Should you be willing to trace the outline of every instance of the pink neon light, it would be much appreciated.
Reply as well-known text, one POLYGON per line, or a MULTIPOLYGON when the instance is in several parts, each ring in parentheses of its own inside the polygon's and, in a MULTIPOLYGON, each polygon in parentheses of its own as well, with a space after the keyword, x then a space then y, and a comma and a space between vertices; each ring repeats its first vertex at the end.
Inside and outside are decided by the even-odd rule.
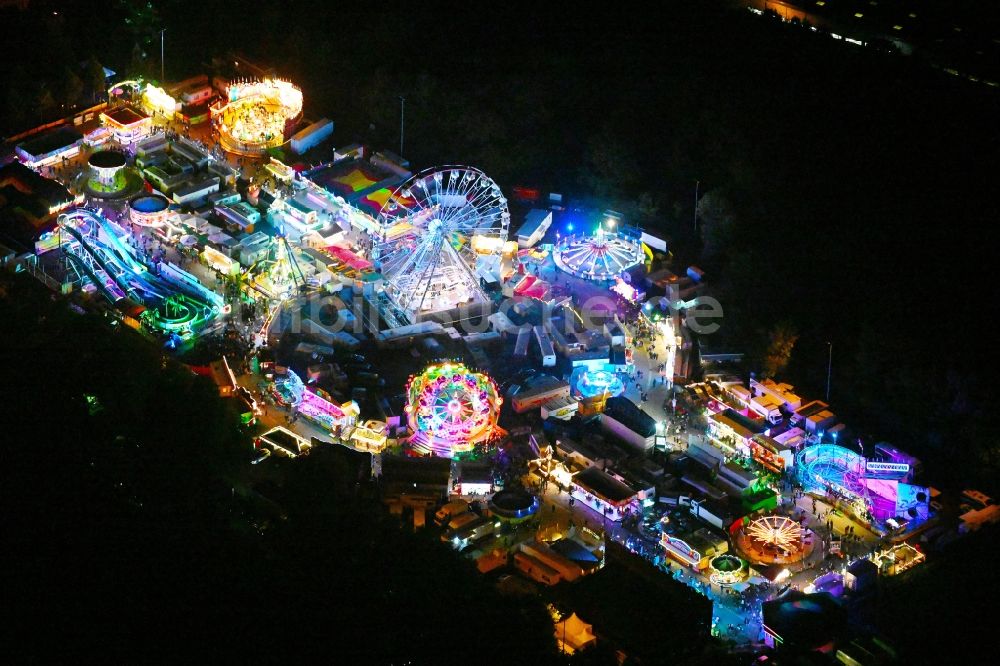
POLYGON ((306 416, 312 416, 323 415, 331 417, 339 421, 345 419, 346 416, 342 409, 308 390, 303 390, 301 403, 298 408, 301 413, 306 416))

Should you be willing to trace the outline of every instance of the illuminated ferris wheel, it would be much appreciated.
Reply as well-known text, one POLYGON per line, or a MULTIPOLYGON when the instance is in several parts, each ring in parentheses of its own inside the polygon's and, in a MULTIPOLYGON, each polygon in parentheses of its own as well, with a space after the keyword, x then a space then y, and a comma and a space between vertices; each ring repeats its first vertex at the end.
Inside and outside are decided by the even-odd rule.
POLYGON ((426 170, 413 176, 389 196, 379 215, 380 230, 373 242, 373 262, 382 274, 386 296, 414 322, 421 313, 438 312, 466 303, 485 301, 475 271, 477 258, 482 255, 499 254, 507 236, 510 218, 506 200, 496 183, 478 169, 464 166, 446 166, 426 170))

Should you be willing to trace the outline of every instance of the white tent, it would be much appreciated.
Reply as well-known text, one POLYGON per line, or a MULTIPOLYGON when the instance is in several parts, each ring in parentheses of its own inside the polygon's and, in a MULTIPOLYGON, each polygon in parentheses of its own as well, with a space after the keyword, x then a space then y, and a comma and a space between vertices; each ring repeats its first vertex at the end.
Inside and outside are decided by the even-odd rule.
POLYGON ((579 650, 584 649, 596 643, 597 639, 592 630, 592 625, 586 623, 573 613, 566 619, 556 623, 556 637, 561 651, 565 654, 572 654, 579 650))

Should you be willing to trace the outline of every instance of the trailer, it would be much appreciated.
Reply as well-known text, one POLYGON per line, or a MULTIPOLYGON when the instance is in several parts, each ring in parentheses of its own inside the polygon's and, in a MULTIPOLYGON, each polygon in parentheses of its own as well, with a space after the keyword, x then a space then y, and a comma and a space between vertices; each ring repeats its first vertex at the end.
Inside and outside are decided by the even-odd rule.
POLYGON ((334 122, 327 118, 323 118, 293 135, 290 142, 292 151, 297 154, 301 155, 327 138, 332 135, 334 128, 334 122))
POLYGON ((515 346, 514 356, 519 357, 526 357, 528 352, 528 346, 532 332, 530 327, 525 326, 519 330, 515 346))
POLYGON ((543 326, 537 324, 534 328, 534 333, 539 345, 542 364, 545 367, 550 367, 555 365, 556 361, 556 355, 551 340, 543 326))
POLYGON ((540 209, 532 209, 526 216, 525 221, 518 231, 517 236, 518 246, 523 249, 532 247, 542 239, 551 225, 553 220, 553 216, 551 211, 540 209))

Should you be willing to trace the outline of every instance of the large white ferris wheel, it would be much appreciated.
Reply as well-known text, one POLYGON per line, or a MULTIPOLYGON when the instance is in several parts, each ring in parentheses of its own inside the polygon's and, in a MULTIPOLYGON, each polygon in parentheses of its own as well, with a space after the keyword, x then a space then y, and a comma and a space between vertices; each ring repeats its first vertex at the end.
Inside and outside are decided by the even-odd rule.
POLYGON ((414 175, 389 196, 379 215, 380 230, 373 243, 373 261, 383 278, 386 296, 412 321, 417 321, 421 315, 449 310, 463 304, 481 303, 486 300, 476 274, 476 258, 500 253, 507 236, 510 219, 507 202, 496 183, 476 168, 464 166, 445 166, 426 170, 414 175))

